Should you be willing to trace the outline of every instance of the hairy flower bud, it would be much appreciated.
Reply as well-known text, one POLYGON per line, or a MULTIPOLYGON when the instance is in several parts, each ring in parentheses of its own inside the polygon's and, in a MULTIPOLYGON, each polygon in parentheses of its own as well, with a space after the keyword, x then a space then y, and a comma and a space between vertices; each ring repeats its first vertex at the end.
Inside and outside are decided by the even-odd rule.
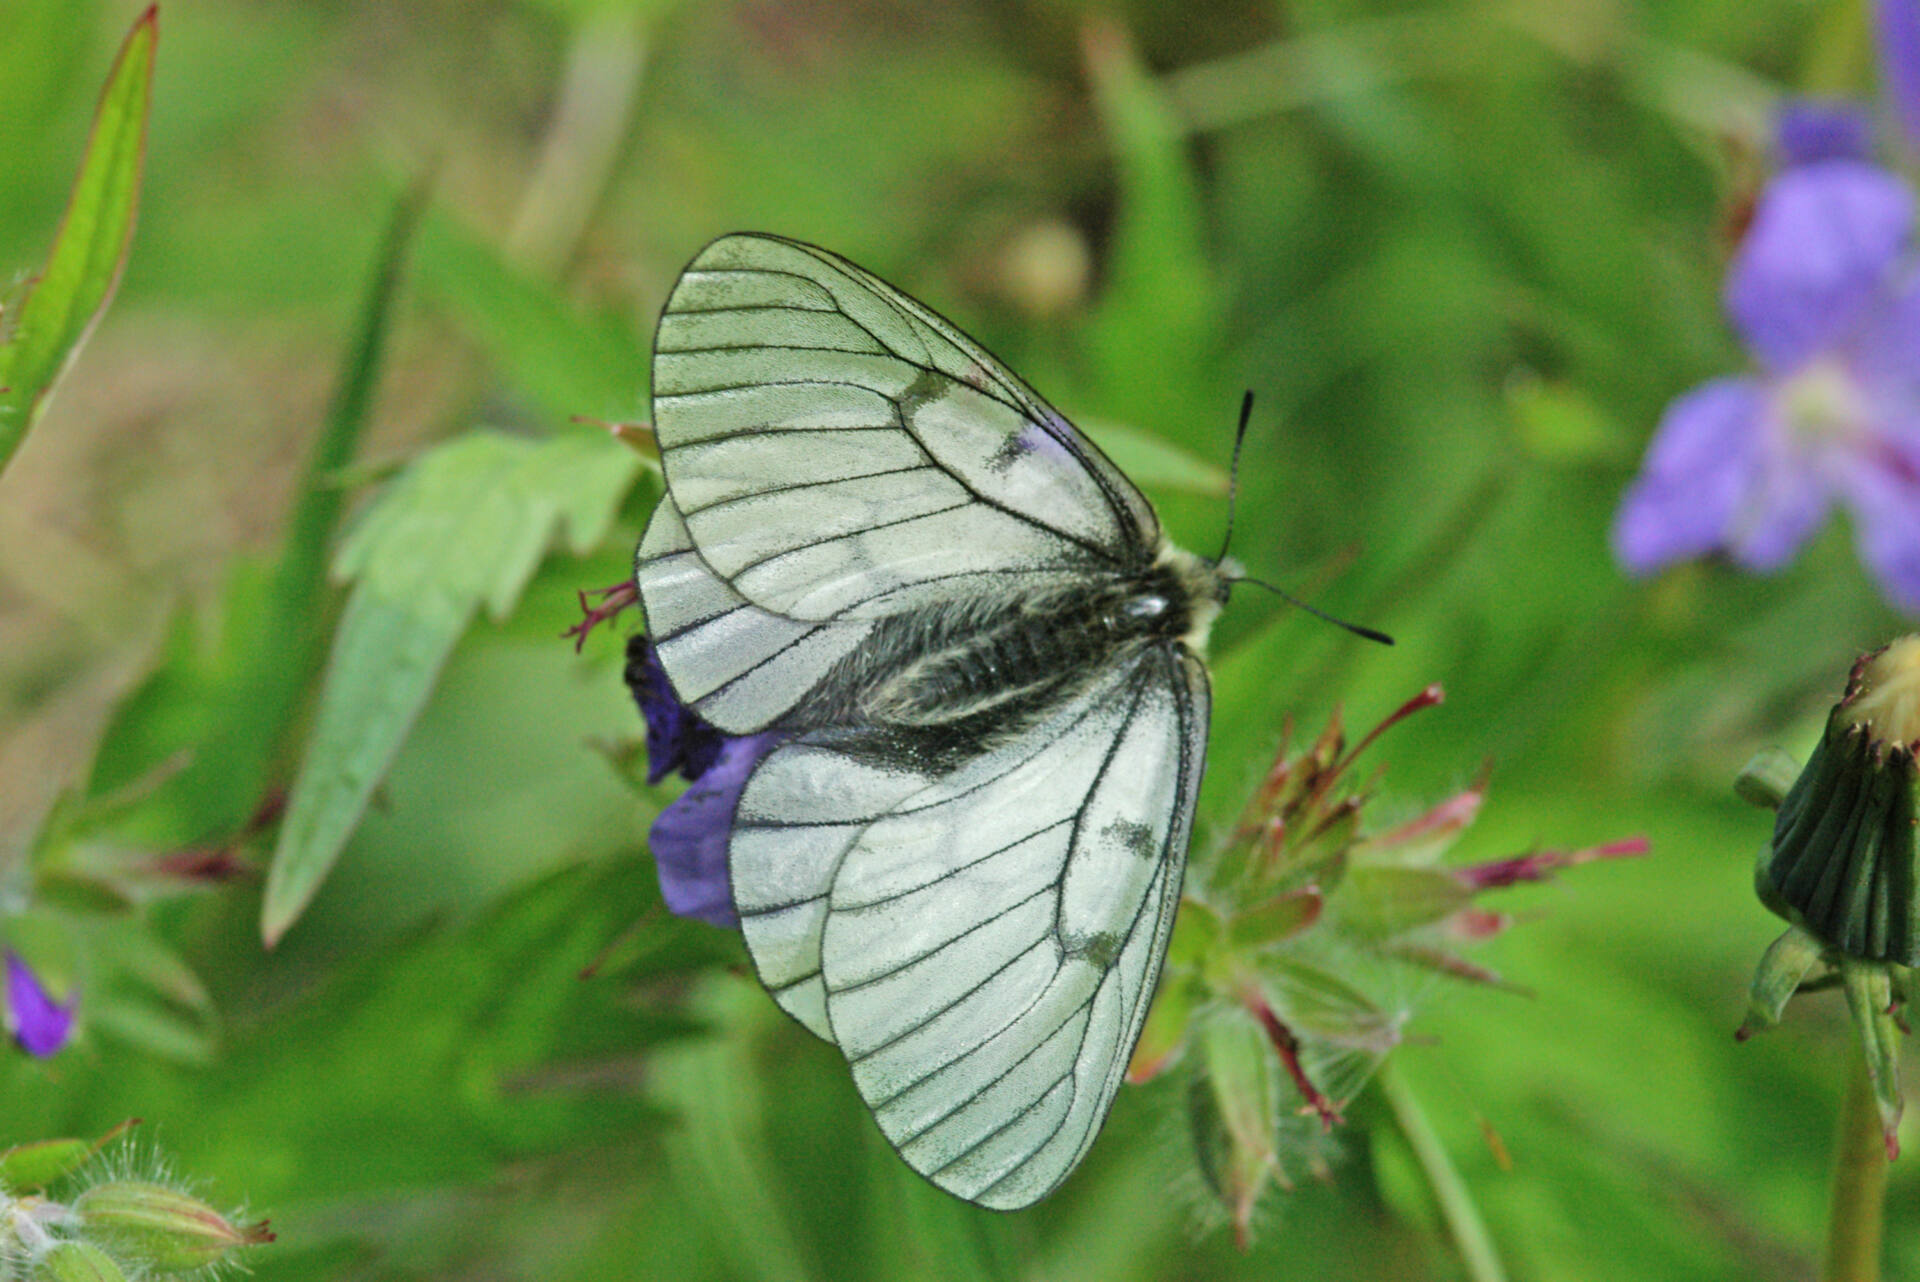
POLYGON ((72 1208, 80 1227, 90 1239, 104 1244, 160 1273, 186 1272, 223 1260, 239 1248, 274 1240, 265 1223, 238 1226, 205 1202, 161 1183, 138 1180, 114 1180, 91 1187, 74 1200, 72 1208))
POLYGON ((1375 828, 1371 806, 1379 776, 1356 777, 1354 762, 1386 729, 1443 698, 1437 684, 1410 699, 1352 744, 1336 713, 1323 733, 1296 750, 1289 735, 1224 844, 1195 856, 1158 991, 1130 1066, 1129 1079, 1143 1082, 1180 1063, 1190 1075, 1187 1114, 1200 1176, 1244 1246, 1259 1202, 1269 1190, 1327 1169, 1332 1131, 1374 1070, 1402 1040, 1412 1009, 1393 985, 1375 983, 1387 962, 1485 984, 1499 977, 1467 960, 1456 948, 1506 928, 1513 918, 1480 907, 1485 895, 1583 863, 1645 853, 1646 842, 1636 838, 1576 849, 1533 850, 1477 864, 1447 865, 1441 859, 1477 816, 1485 796, 1485 779, 1394 825, 1375 828), (1354 976, 1356 958, 1369 959, 1364 978, 1354 976))

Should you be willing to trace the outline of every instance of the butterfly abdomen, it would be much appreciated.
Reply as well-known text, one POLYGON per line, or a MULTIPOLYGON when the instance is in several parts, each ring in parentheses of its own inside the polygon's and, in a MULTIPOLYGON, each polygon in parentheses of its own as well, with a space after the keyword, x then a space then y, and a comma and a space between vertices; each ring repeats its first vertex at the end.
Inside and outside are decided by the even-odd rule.
POLYGON ((1028 593, 965 597, 886 618, 794 710, 788 724, 794 730, 824 725, 885 730, 896 745, 911 745, 922 759, 970 755, 1023 728, 1040 712, 1075 694, 1090 680, 1145 648, 1195 642, 1217 609, 1218 583, 1210 565, 1168 548, 1139 570, 1083 579, 1028 593))

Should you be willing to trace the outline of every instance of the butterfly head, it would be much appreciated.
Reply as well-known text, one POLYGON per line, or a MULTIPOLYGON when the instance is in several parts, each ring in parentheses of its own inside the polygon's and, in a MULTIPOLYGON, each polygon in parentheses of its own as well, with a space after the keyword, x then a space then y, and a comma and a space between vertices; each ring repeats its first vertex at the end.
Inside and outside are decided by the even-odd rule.
POLYGON ((1211 626, 1228 600, 1232 583, 1244 575, 1237 563, 1228 558, 1215 563, 1164 541, 1154 567, 1155 590, 1137 595, 1128 605, 1135 612, 1157 608, 1185 622, 1178 632, 1183 643, 1198 654, 1203 654, 1211 626))

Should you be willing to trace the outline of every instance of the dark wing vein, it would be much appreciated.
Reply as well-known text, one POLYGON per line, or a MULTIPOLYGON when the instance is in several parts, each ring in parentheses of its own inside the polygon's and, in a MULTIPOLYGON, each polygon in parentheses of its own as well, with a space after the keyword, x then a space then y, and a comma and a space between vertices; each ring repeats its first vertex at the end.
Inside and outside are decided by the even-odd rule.
MULTIPOLYGON (((1138 713, 1149 682, 1144 680, 1132 683, 1132 701, 1127 713, 1114 733, 1101 767, 1087 788, 1085 794, 1070 816, 1026 835, 1021 841, 1031 840, 1035 836, 1066 823, 1073 824, 1074 836, 1069 842, 1067 857, 1063 862, 1060 870, 1055 876, 1033 893, 1007 906, 994 915, 983 918, 965 930, 884 971, 870 975, 859 981, 831 989, 831 993, 835 995, 856 990, 885 980, 912 966, 929 959, 981 929, 1016 911, 1042 894, 1057 893, 1062 889, 1067 871, 1070 866, 1074 848, 1077 844, 1080 827, 1102 780, 1110 767, 1119 744, 1124 738, 1138 713)), ((940 876, 900 894, 873 901, 858 906, 865 907, 907 894, 917 893, 946 880, 974 864, 1012 848, 1021 842, 1014 842, 981 858, 945 871, 940 876)), ((930 1021, 946 1010, 958 1005, 976 994, 1008 965, 1013 964, 1010 960, 961 992, 951 1003, 928 1016, 916 1028, 930 1021)), ((887 1099, 896 1098, 970 1053, 970 1048, 951 1059, 929 1068, 897 1091, 887 1099)), ((1150 896, 1143 896, 1140 904, 1123 932, 1123 938, 1130 939, 1137 928, 1150 896)), ((1056 925, 1050 933, 1057 946, 1062 942, 1056 907, 1056 925)), ((1097 704, 1089 705, 1088 712, 1075 722, 1065 733, 1069 733, 1090 715, 1097 704)), ((1110 969, 1094 989, 1095 996, 1111 977, 1113 973, 1110 969)), ((1021 1013, 1030 1008, 1044 992, 1044 987, 1021 1013)), ((876 1111, 889 1101, 876 1101, 871 1103, 876 1111)), ((1176 822, 1169 825, 1169 842, 1173 832, 1180 825, 1176 822)), ((889 1044, 914 1029, 909 1029, 883 1044, 889 1044)), ((1016 1020, 1009 1020, 1001 1026, 1001 1033, 1016 1020)), ((1022 949, 1013 960, 1023 957, 1029 949, 1022 949)), ((968 794, 964 791, 944 800, 951 800, 968 794)), ((1166 845, 1163 844, 1161 858, 1163 864, 1166 857, 1166 845)), ((1042 941, 1048 936, 1043 935, 1035 937, 1034 944, 1042 941)), ((877 1046, 864 1053, 871 1054, 882 1048, 877 1046)), ((1047 1038, 1042 1037, 1036 1045, 1044 1044, 1047 1038)), ((858 844, 858 840, 848 848, 849 852, 858 844)), ((1030 756, 1022 760, 1022 764, 1034 758, 1030 756)), ((1142 660, 1141 667, 1146 668, 1146 661, 1142 660)), ((1184 761, 1181 776, 1184 782, 1184 761)), ((1184 797, 1183 791, 1175 796, 1184 797)), ((901 1140, 902 1145, 909 1141, 901 1140)), ((978 790, 970 788, 967 792, 978 790)))
MULTIPOLYGON (((683 519, 775 495, 835 485, 851 480, 870 479, 874 477, 941 470, 926 464, 913 464, 905 467, 891 467, 873 471, 845 473, 822 479, 784 483, 714 501, 700 506, 681 509, 683 519)), ((866 529, 875 527, 863 527, 848 534, 864 533, 866 529)), ((818 544, 802 545, 810 548, 818 544)))
POLYGON ((835 904, 835 911, 854 911, 874 908, 924 891, 1000 855, 1073 821, 1073 816, 1068 816, 1033 830, 1014 841, 965 862, 944 870, 936 877, 908 888, 855 903, 835 904))
MULTIPOLYGON (((1044 937, 1039 937, 995 968, 977 985, 962 992, 950 1001, 932 1010, 922 1019, 879 1042, 868 1047, 859 1054, 848 1056, 849 1063, 858 1063, 892 1046, 929 1025, 941 1016, 954 1009, 974 996, 991 981, 1023 959, 1035 948, 1045 942, 1044 937)), ((1014 1021, 1038 1000, 1039 993, 1031 1001, 1011 1018, 1003 1022, 1002 1029, 1014 1021)), ((989 924, 998 918, 990 918, 980 924, 989 924)), ((872 983, 881 976, 860 983, 872 983)), ((834 992, 843 992, 848 990, 841 989, 834 992)))
MULTIPOLYGON (((898 1138, 896 1142, 899 1147, 904 1147, 963 1111, 1041 1050, 1075 1018, 1090 1007, 1099 990, 1098 985, 1085 999, 1068 1010, 1059 1021, 1042 1036, 1036 1038, 1032 1046, 1003 1070, 945 1112, 908 1134, 898 1138)), ((872 1103, 872 1107, 877 1111, 905 1092, 904 1090, 884 1101, 872 1103)))
POLYGON ((1055 1088, 1064 1082, 1069 1088, 1068 1105, 1055 1125, 1012 1162, 1007 1172, 981 1191, 983 1195, 1021 1169, 1025 1162, 1052 1140, 1071 1115, 1074 1100, 1078 1092, 1077 1076, 1071 1068, 1036 1093, 1031 1103, 1013 1113, 1003 1122, 989 1131, 935 1170, 935 1174, 947 1171, 1017 1124, 1042 1105, 1055 1088))
MULTIPOLYGON (((1002 917, 1054 889, 1057 883, 1048 883, 1010 905, 1000 913, 983 918, 919 954, 858 980, 831 988, 829 993, 836 995, 858 991, 890 978, 911 967, 934 956, 978 931, 993 924, 1002 917)), ((983 985, 977 984, 967 989, 967 996, 975 992, 983 985)))

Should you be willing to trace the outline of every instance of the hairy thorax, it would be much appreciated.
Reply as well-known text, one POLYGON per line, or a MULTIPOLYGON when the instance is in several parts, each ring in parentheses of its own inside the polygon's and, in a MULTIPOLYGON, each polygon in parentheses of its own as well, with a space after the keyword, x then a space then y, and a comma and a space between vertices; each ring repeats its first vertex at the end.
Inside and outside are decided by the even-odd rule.
POLYGON ((925 762, 973 752, 1023 728, 1030 720, 1146 650, 1184 645, 1198 652, 1226 596, 1228 581, 1212 564, 1163 542, 1155 559, 1137 572, 1080 578, 1019 595, 969 596, 889 617, 877 624, 868 639, 820 684, 821 697, 795 707, 789 726, 850 725, 883 735, 894 750, 904 749, 925 762))

